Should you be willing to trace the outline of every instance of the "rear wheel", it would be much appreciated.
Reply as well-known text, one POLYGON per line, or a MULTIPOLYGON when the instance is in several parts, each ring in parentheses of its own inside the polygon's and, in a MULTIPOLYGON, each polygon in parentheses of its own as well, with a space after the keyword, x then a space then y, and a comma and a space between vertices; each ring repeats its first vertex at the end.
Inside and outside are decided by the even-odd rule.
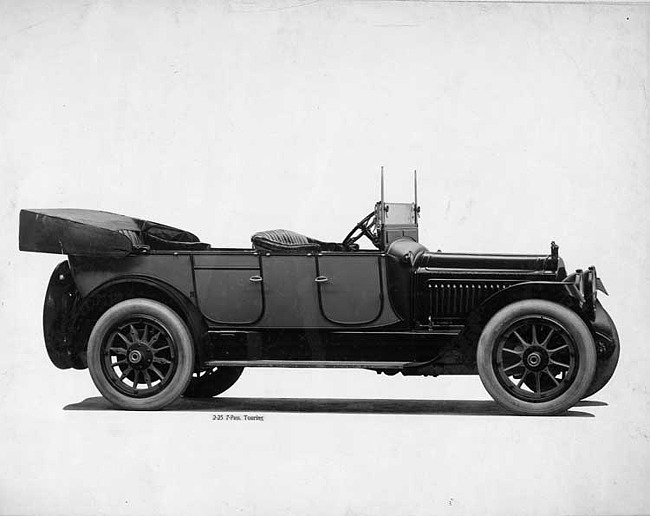
POLYGON ((216 396, 222 393, 231 387, 239 378, 243 371, 244 367, 216 367, 209 369, 194 373, 189 385, 183 395, 190 398, 207 398, 216 396))
POLYGON ((120 302, 109 309, 98 320, 91 333, 88 346, 88 365, 92 380, 104 397, 119 408, 134 410, 154 410, 163 408, 178 398, 186 388, 191 378, 194 362, 194 349, 189 330, 178 314, 161 302, 139 298, 120 302))
POLYGON ((579 316, 564 306, 545 300, 525 300, 507 306, 495 314, 485 327, 479 341, 477 352, 477 363, 480 377, 486 389, 497 403, 512 412, 525 415, 552 415, 564 412, 584 397, 593 379, 596 366, 596 354, 594 342, 589 329, 579 316))

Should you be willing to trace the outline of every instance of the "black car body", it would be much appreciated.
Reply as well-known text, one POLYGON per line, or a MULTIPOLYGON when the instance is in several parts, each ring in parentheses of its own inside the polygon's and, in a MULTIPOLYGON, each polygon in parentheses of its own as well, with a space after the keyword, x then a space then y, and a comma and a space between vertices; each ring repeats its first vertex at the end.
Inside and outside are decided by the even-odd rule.
POLYGON ((68 254, 52 275, 45 300, 43 321, 46 347, 53 363, 60 368, 89 369, 100 392, 120 408, 157 410, 180 396, 213 396, 232 386, 245 367, 329 367, 362 368, 388 374, 420 375, 479 374, 489 393, 505 408, 520 414, 557 414, 602 388, 610 379, 618 362, 619 342, 614 324, 596 296, 605 290, 593 267, 568 274, 553 242, 549 253, 529 255, 481 254, 453 254, 431 251, 418 242, 418 205, 414 203, 385 203, 383 198, 341 243, 322 242, 287 230, 263 231, 252 236, 253 248, 213 248, 186 231, 138 219, 92 210, 22 210, 20 217, 20 250, 68 254), (365 235, 377 249, 361 250, 355 242, 365 235))

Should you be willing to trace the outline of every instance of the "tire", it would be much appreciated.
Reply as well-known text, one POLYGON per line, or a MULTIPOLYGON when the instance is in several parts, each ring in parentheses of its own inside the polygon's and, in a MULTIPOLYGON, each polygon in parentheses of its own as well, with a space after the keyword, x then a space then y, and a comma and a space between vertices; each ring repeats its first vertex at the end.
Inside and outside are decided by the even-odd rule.
POLYGON ((239 378, 243 371, 244 367, 216 367, 209 370, 194 373, 190 382, 183 396, 190 398, 208 398, 216 396, 222 393, 231 387, 239 378))
POLYGON ((583 398, 587 398, 599 392, 611 379, 616 369, 620 355, 620 340, 615 326, 612 319, 606 311, 602 309, 603 316, 607 321, 613 332, 614 348, 610 353, 604 353, 602 356, 599 352, 594 377, 590 386, 583 398))
POLYGON ((98 320, 91 333, 88 346, 88 365, 92 380, 105 398, 119 408, 130 410, 155 410, 164 408, 181 396, 191 379, 194 366, 194 348, 190 332, 181 317, 166 305, 149 299, 138 298, 123 301, 108 309, 98 320))
POLYGON ((514 303, 503 308, 492 317, 483 330, 477 348, 477 365, 481 380, 487 391, 499 405, 511 412, 523 415, 556 415, 565 412, 583 398, 590 386, 596 369, 596 350, 593 338, 586 324, 576 313, 561 305, 546 300, 532 299, 514 303))

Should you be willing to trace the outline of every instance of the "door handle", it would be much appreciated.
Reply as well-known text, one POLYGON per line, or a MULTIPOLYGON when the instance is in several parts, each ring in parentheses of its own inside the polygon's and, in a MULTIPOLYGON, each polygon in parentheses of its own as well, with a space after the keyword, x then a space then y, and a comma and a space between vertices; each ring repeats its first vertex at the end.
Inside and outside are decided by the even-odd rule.
POLYGON ((329 278, 328 278, 324 276, 319 276, 315 278, 315 282, 320 283, 324 283, 329 281, 329 278))
POLYGON ((258 282, 262 282, 263 280, 264 279, 260 276, 258 275, 254 275, 249 278, 249 281, 256 283, 258 282))

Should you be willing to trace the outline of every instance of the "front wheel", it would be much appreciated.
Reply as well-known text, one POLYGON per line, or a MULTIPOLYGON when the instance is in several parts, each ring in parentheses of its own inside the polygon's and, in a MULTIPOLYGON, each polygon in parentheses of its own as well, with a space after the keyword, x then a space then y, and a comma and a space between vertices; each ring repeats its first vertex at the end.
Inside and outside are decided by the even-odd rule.
POLYGON ((189 330, 178 314, 162 303, 148 299, 137 298, 123 301, 108 309, 98 320, 91 333, 88 346, 88 366, 93 382, 104 397, 119 408, 133 410, 155 410, 165 407, 180 397, 190 381, 194 364, 194 348, 189 330))
POLYGON ((596 367, 596 352, 593 338, 586 324, 576 313, 561 305, 545 300, 534 299, 517 302, 507 306, 495 314, 485 327, 480 338, 477 350, 477 366, 482 383, 496 402, 511 412, 524 415, 553 415, 565 412, 584 396, 591 384, 596 367))

